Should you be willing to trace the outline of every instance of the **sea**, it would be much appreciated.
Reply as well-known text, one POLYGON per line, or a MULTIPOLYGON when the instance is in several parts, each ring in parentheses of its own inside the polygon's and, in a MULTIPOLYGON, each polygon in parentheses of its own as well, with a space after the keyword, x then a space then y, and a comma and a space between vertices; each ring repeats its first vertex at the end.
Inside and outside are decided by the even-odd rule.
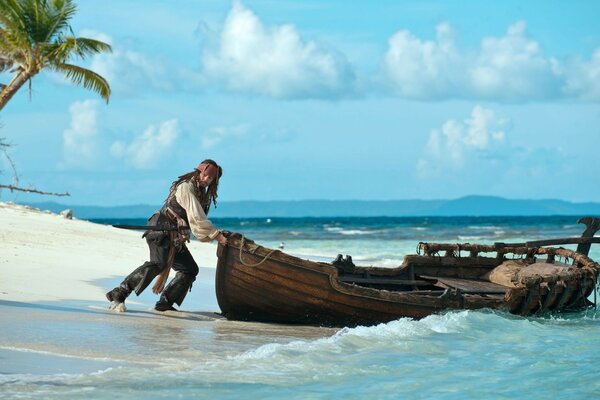
MULTIPOLYGON (((29 369, 5 374, 0 365, 0 397, 6 399, 289 399, 587 399, 600 398, 600 311, 594 308, 578 312, 526 317, 491 310, 442 312, 419 320, 404 318, 374 326, 334 328, 253 323, 210 319, 215 302, 207 302, 204 310, 190 310, 180 318, 158 317, 144 308, 119 317, 91 309, 83 311, 79 305, 31 305, 15 307, 15 314, 22 312, 28 316, 3 329, 4 335, 18 335, 13 349, 0 349, 0 362, 23 363, 29 369), (32 371, 25 357, 33 357, 43 365, 32 371), (40 329, 24 327, 32 323, 40 329)), ((240 233, 266 247, 278 248, 302 258, 330 261, 338 254, 351 255, 356 265, 397 267, 405 255, 415 254, 418 242, 472 243, 519 242, 530 240, 580 236, 584 228, 574 216, 520 217, 244 218, 213 219, 218 228, 240 233)), ((105 219, 93 221, 104 224, 145 224, 146 220, 121 220, 105 219)), ((593 245, 589 256, 600 261, 600 245, 593 245)))

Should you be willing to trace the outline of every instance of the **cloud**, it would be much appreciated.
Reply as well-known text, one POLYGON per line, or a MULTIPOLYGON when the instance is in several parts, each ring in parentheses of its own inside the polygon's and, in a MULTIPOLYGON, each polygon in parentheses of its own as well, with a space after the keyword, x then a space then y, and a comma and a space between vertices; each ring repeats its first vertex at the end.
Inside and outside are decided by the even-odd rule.
MULTIPOLYGON (((526 23, 520 20, 508 27, 503 35, 483 37, 475 49, 460 48, 453 27, 448 23, 441 23, 435 29, 435 39, 425 41, 407 30, 399 30, 388 39, 388 47, 381 61, 382 68, 374 74, 359 75, 343 53, 322 43, 304 38, 295 26, 288 24, 266 26, 255 13, 240 2, 235 1, 222 26, 212 28, 201 21, 196 33, 203 49, 200 70, 182 62, 172 63, 163 55, 147 54, 115 40, 105 33, 89 30, 80 31, 80 35, 105 41, 113 46, 113 53, 102 53, 91 58, 90 68, 106 78, 116 94, 132 96, 147 90, 163 92, 178 91, 204 92, 214 87, 240 93, 283 99, 337 99, 358 96, 383 91, 408 99, 441 100, 452 98, 513 102, 572 99, 587 101, 600 101, 600 47, 587 60, 576 57, 564 60, 545 55, 540 44, 528 34, 526 23)), ((52 75, 54 79, 67 83, 62 77, 52 75)))
POLYGON ((406 31, 401 31, 390 37, 388 49, 384 57, 383 69, 397 93, 405 97, 421 99, 469 98, 509 101, 518 101, 560 97, 564 81, 564 76, 559 62, 553 58, 544 57, 539 44, 527 36, 525 22, 520 21, 508 27, 505 36, 483 38, 479 49, 473 52, 460 50, 455 44, 454 33, 451 26, 445 23, 437 26, 436 41, 423 41, 406 31))
MULTIPOLYGON (((499 115, 493 110, 479 106, 474 107, 470 115, 462 120, 450 119, 439 128, 432 129, 422 154, 415 166, 415 177, 418 182, 443 187, 447 191, 457 193, 471 193, 475 190, 486 190, 481 194, 505 195, 509 193, 519 193, 519 197, 534 195, 540 190, 540 182, 569 182, 580 179, 582 167, 576 163, 581 162, 559 146, 548 146, 542 142, 537 146, 527 145, 524 140, 510 142, 508 132, 509 120, 499 115)), ((543 188, 548 196, 560 196, 561 186, 547 185, 543 188)))
POLYGON ((158 128, 151 124, 143 133, 137 136, 129 143, 122 141, 115 141, 110 148, 111 155, 116 158, 125 159, 126 163, 131 165, 137 169, 151 169, 161 164, 161 160, 166 159, 180 134, 180 127, 177 119, 172 119, 162 123, 158 128))
POLYGON ((80 36, 103 41, 111 45, 113 50, 111 53, 103 53, 95 55, 91 58, 90 69, 104 77, 108 82, 113 92, 125 95, 132 95, 149 88, 160 91, 173 91, 177 86, 176 73, 173 73, 173 68, 161 60, 150 57, 142 53, 129 49, 118 43, 110 36, 104 33, 91 30, 81 30, 80 36))
POLYGON ((406 30, 400 31, 393 35, 389 40, 389 48, 384 57, 384 70, 400 95, 415 98, 444 97, 453 92, 460 89, 465 77, 461 74, 463 59, 454 45, 454 34, 449 24, 441 24, 436 28, 437 36, 436 41, 422 41, 406 30))
POLYGON ((586 62, 579 59, 576 59, 569 62, 566 68, 567 81, 564 90, 565 94, 584 100, 595 101, 600 101, 600 48, 597 48, 593 54, 590 60, 586 62))
POLYGON ((263 25, 257 16, 239 2, 235 2, 225 21, 216 46, 205 51, 203 57, 204 72, 208 78, 224 83, 230 90, 263 95, 278 98, 338 98, 350 95, 354 91, 355 75, 345 56, 338 52, 312 41, 304 41, 294 26, 286 25, 268 27, 263 25))
POLYGON ((59 166, 60 168, 73 167, 91 167, 95 166, 99 159, 99 141, 98 112, 99 102, 95 100, 76 101, 68 108, 71 115, 71 122, 69 127, 63 133, 63 161, 59 166))
POLYGON ((545 58, 542 54, 540 46, 537 42, 527 37, 525 22, 521 21, 509 27, 505 36, 500 38, 489 37, 482 40, 480 52, 468 70, 468 77, 473 93, 481 98, 522 99, 538 99, 558 96, 563 79, 558 68, 558 61, 552 58, 545 58))
POLYGON ((473 161, 480 162, 484 159, 493 160, 494 154, 501 149, 506 137, 505 128, 508 121, 496 115, 494 111, 477 105, 473 109, 470 116, 461 121, 452 119, 445 122, 440 129, 432 129, 425 150, 425 156, 419 160, 417 166, 418 174, 424 176, 433 173, 438 173, 444 170, 460 170, 473 161))
POLYGON ((249 124, 238 124, 240 125, 228 126, 220 126, 211 128, 207 134, 202 136, 201 143, 202 148, 207 149, 212 148, 220 144, 225 140, 232 138, 239 138, 243 137, 247 135, 249 130, 249 124))
POLYGON ((210 128, 207 133, 202 136, 201 141, 201 148, 208 149, 231 144, 233 142, 245 147, 260 144, 277 144, 289 142, 295 136, 292 130, 285 128, 257 128, 247 123, 241 123, 236 125, 224 126, 218 126, 210 128))

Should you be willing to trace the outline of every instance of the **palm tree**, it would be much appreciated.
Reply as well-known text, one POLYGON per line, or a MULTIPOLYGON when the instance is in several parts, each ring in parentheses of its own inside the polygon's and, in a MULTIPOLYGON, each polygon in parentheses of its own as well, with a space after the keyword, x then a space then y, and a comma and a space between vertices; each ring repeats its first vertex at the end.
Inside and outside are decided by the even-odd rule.
POLYGON ((31 90, 31 78, 46 68, 61 73, 74 83, 97 93, 108 102, 111 93, 109 84, 102 76, 88 69, 68 63, 73 58, 84 59, 90 55, 112 51, 110 45, 94 39, 74 37, 69 21, 78 9, 72 0, 0 0, 0 72, 9 71, 15 74, 7 85, 0 85, 0 111, 14 95, 27 81, 31 90))

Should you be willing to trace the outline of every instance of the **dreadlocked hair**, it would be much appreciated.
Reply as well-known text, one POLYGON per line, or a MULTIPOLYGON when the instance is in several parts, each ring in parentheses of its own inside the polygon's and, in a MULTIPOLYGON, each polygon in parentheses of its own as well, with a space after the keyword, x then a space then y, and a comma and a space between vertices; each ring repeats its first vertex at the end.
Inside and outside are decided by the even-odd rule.
POLYGON ((199 168, 178 177, 178 179, 173 182, 170 188, 169 196, 167 198, 166 203, 174 195, 178 185, 187 181, 191 181, 194 192, 200 203, 206 215, 208 213, 210 208, 211 202, 217 207, 217 203, 219 178, 222 176, 222 168, 214 161, 210 159, 205 159, 201 164, 206 163, 212 165, 218 169, 218 177, 206 188, 201 187, 198 183, 198 177, 201 172, 199 168))

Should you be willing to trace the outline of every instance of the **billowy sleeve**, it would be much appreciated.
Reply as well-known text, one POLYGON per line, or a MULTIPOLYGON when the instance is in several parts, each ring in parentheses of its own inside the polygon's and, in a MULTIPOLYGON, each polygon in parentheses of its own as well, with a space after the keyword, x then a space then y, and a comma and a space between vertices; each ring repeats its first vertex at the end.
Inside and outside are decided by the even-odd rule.
POLYGON ((220 231, 216 228, 213 225, 206 215, 199 201, 193 194, 190 182, 184 182, 177 187, 175 195, 176 200, 186 211, 191 231, 197 239, 203 242, 208 242, 215 239, 218 235, 220 231))

